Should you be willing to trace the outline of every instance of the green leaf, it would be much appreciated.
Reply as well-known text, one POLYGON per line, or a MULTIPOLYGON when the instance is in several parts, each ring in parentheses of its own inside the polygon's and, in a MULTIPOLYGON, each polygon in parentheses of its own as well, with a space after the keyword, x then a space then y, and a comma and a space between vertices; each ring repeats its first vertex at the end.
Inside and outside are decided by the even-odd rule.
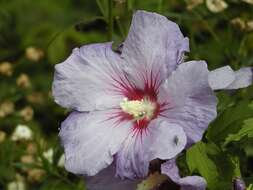
POLYGON ((217 168, 214 162, 208 157, 207 153, 207 149, 206 144, 200 142, 196 144, 191 148, 187 151, 186 156, 186 160, 191 173, 195 172, 193 171, 197 171, 207 180, 208 186, 209 188, 213 190, 218 189, 219 185, 219 176, 217 168))
POLYGON ((238 157, 230 154, 230 153, 224 151, 214 143, 210 142, 206 144, 202 142, 199 142, 189 149, 186 153, 186 161, 190 171, 190 175, 196 172, 200 173, 206 180, 208 185, 208 188, 212 190, 230 189, 232 179, 236 176, 241 176, 240 166, 240 162, 238 157))
POLYGON ((97 5, 102 14, 105 18, 107 17, 108 13, 109 10, 107 9, 109 9, 108 6, 107 1, 105 0, 96 0, 97 5))
POLYGON ((247 189, 248 190, 253 190, 253 185, 251 183, 247 189))
POLYGON ((73 28, 69 28, 71 29, 64 31, 60 33, 54 38, 53 39, 48 48, 48 57, 50 62, 54 64, 58 63, 64 60, 69 55, 71 50, 68 46, 69 42, 70 44, 72 43, 77 42, 79 43, 73 46, 75 47, 82 45, 80 44, 85 44, 98 42, 98 38, 103 40, 99 41, 105 41, 106 37, 107 36, 103 34, 98 32, 91 32, 85 33, 85 39, 83 33, 76 32, 73 28))
POLYGON ((244 121, 244 125, 242 127, 238 132, 239 133, 234 134, 230 134, 226 139, 224 144, 226 145, 231 142, 235 141, 239 141, 244 138, 252 138, 253 136, 253 118, 249 119, 244 121))
POLYGON ((249 106, 251 104, 247 101, 242 101, 233 106, 234 107, 229 107, 219 115, 215 121, 211 124, 208 130, 206 135, 207 139, 216 143, 220 143, 223 142, 230 133, 235 133, 240 129, 242 125, 244 120, 249 118, 252 117, 253 113, 253 109, 249 106))

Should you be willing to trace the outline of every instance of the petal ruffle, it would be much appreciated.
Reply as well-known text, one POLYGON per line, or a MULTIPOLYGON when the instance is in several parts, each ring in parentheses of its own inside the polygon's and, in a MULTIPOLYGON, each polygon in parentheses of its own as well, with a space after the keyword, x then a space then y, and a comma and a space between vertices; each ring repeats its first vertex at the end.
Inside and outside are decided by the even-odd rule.
POLYGON ((100 172, 96 175, 91 177, 87 177, 85 178, 85 182, 87 190, 130 190, 134 190, 137 188, 137 184, 141 181, 139 180, 127 180, 129 179, 122 180, 119 178, 115 177, 116 169, 116 167, 114 163, 108 167, 100 172))
POLYGON ((103 111, 97 111, 95 112, 86 113, 82 112, 72 112, 68 117, 62 124, 61 129, 59 135, 61 139, 64 149, 65 153, 65 166, 67 170, 73 173, 78 174, 84 174, 90 176, 97 174, 98 172, 111 164, 113 160, 113 155, 122 147, 122 143, 130 132, 131 127, 130 123, 125 122, 117 123, 114 119, 110 119, 110 113, 103 111))
POLYGON ((152 71, 155 76, 159 72, 159 77, 164 78, 168 76, 168 74, 172 72, 183 59, 184 52, 189 52, 189 40, 183 36, 177 24, 169 20, 165 17, 161 15, 154 13, 143 11, 138 11, 134 14, 128 36, 125 40, 121 55, 128 64, 126 69, 130 74, 138 72, 133 78, 137 81, 143 80, 143 75, 150 75, 144 77, 150 77, 152 71))
POLYGON ((230 85, 225 88, 227 89, 236 89, 243 88, 247 87, 251 85, 253 80, 253 71, 251 67, 245 67, 243 68, 242 68, 237 71, 235 71, 235 79, 230 85))
POLYGON ((97 109, 102 109, 118 105, 123 98, 119 92, 120 84, 117 80, 120 81, 123 79, 118 76, 124 76, 120 68, 120 61, 121 59, 118 54, 112 51, 111 47, 111 43, 105 43, 103 44, 99 44, 87 45, 80 48, 76 48, 67 60, 62 63, 55 66, 55 73, 52 92, 56 102, 57 103, 64 107, 80 111, 91 111, 97 109))
POLYGON ((247 87, 252 84, 253 78, 253 74, 252 69, 253 68, 249 67, 242 68, 237 71, 233 71, 230 66, 225 66, 214 70, 209 73, 209 83, 212 89, 215 90, 227 89, 227 90, 243 88, 247 87))
POLYGON ((156 119, 152 120, 147 129, 141 134, 130 134, 125 141, 123 146, 116 156, 117 166, 117 175, 122 178, 127 178, 132 179, 145 177, 148 173, 149 165, 150 161, 157 158, 162 159, 169 159, 174 157, 181 152, 184 148, 186 144, 186 136, 182 128, 175 124, 170 124, 164 120, 156 119))
POLYGON ((235 76, 234 72, 230 66, 225 66, 214 70, 210 72, 208 78, 210 86, 213 90, 223 89, 225 88, 235 80, 235 76))
POLYGON ((185 63, 181 64, 172 74, 168 79, 163 86, 163 91, 159 94, 160 102, 164 102, 167 104, 160 115, 168 119, 172 123, 176 123, 182 127, 186 133, 188 140, 188 146, 200 140, 204 132, 207 128, 209 124, 217 115, 216 110, 217 100, 212 90, 209 85, 208 78, 208 71, 206 63, 202 61, 192 61, 185 63))
POLYGON ((161 165, 161 172, 169 177, 172 181, 181 186, 180 190, 205 190, 207 185, 206 181, 203 177, 197 176, 189 176, 181 178, 179 174, 179 170, 176 164, 175 158, 171 160, 169 160, 161 165))

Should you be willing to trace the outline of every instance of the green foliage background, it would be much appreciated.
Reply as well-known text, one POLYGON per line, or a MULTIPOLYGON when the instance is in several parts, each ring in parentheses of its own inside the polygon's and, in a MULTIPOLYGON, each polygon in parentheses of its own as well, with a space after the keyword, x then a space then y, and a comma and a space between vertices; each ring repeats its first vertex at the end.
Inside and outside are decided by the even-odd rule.
MULTIPOLYGON (((66 117, 67 112, 54 103, 51 94, 51 87, 54 69, 54 65, 64 60, 70 53, 73 48, 87 43, 102 42, 113 40, 116 45, 123 41, 127 34, 134 10, 140 9, 157 12, 166 16, 179 24, 185 36, 190 38, 191 51, 187 59, 207 60, 210 70, 225 65, 229 65, 235 70, 245 66, 253 66, 253 30, 246 30, 232 24, 233 19, 239 17, 246 21, 253 20, 253 5, 239 0, 227 0, 228 8, 218 13, 210 12, 204 2, 193 9, 187 9, 190 1, 176 0, 117 0, 113 1, 103 0, 92 1, 84 0, 0 0, 0 63, 8 61, 13 66, 13 72, 11 76, 0 75, 0 103, 7 101, 14 103, 15 107, 13 112, 4 117, 0 117, 0 130, 6 134, 6 138, 0 144, 0 190, 7 189, 9 183, 21 177, 24 181, 27 189, 45 190, 58 189, 83 189, 83 179, 66 172, 66 171, 57 164, 63 152, 60 146, 57 135, 60 122, 66 117), (13 142, 11 136, 17 124, 25 124, 34 132, 33 140, 13 142), (28 164, 21 161, 21 157, 27 154, 27 146, 32 143, 37 147, 33 157, 36 161, 28 164), (28 47, 36 47, 43 51, 44 56, 35 61, 30 59, 26 54, 28 47), (28 170, 38 168, 44 171, 43 176, 37 180, 28 180, 28 170), (29 105, 34 111, 32 119, 26 120, 20 114, 20 110, 29 105), (17 80, 21 73, 28 75, 30 83, 29 87, 23 87, 17 84, 17 80), (43 152, 53 147, 53 161, 51 162, 44 158, 43 152), (30 96, 39 97, 39 101, 31 101, 30 96)), ((233 177, 243 177, 247 184, 253 183, 253 86, 246 89, 230 92, 216 92, 219 99, 218 112, 218 118, 211 124, 202 141, 184 153, 179 160, 183 175, 199 174, 205 177, 208 183, 208 190, 231 190, 233 177)))

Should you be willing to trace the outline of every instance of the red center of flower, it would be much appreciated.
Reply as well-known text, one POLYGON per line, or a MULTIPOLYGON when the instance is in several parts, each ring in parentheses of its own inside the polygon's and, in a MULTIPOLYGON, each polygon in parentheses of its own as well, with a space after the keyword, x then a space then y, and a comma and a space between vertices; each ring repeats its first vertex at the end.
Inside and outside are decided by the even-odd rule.
POLYGON ((135 88, 133 88, 125 93, 125 97, 120 104, 120 109, 117 109, 114 116, 111 118, 116 118, 117 122, 128 121, 133 121, 134 125, 133 124, 133 129, 135 133, 141 133, 141 134, 148 129, 148 125, 152 119, 154 119, 159 115, 161 106, 158 102, 157 99, 157 92, 153 89, 151 89, 147 87, 143 90, 135 88))
POLYGON ((149 125, 150 121, 154 119, 164 111, 164 106, 167 104, 158 102, 158 96, 157 98, 159 88, 162 82, 162 81, 159 77, 159 72, 154 76, 152 72, 149 74, 145 73, 142 77, 144 82, 144 88, 142 89, 138 88, 133 84, 128 79, 127 75, 123 74, 123 76, 118 76, 118 78, 111 77, 115 83, 112 84, 113 87, 115 87, 115 91, 119 92, 121 94, 125 97, 120 104, 120 108, 116 108, 116 111, 111 115, 110 119, 116 119, 116 124, 125 121, 130 121, 134 122, 133 129, 135 133, 142 133, 147 130, 149 125))
POLYGON ((141 131, 146 130, 149 123, 152 119, 156 118, 160 110, 160 105, 157 101, 157 96, 155 92, 142 90, 138 89, 133 89, 132 91, 127 94, 126 93, 126 97, 120 104, 121 110, 119 114, 121 120, 132 120, 134 123, 134 131, 139 132, 143 132, 141 131))

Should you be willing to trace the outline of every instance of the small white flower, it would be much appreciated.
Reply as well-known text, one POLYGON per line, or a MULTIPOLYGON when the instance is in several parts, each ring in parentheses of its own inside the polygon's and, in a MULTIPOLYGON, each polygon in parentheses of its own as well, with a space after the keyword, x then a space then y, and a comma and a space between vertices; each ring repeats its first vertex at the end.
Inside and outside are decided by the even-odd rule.
POLYGON ((206 5, 208 9, 212 12, 216 13, 221 12, 227 8, 228 6, 228 4, 223 0, 206 0, 206 5))
POLYGON ((49 163, 53 163, 53 149, 51 148, 47 150, 48 151, 43 152, 43 156, 49 163))
POLYGON ((57 166, 63 168, 65 163, 65 155, 63 154, 60 158, 58 162, 57 166))
POLYGON ((13 102, 8 100, 5 101, 1 103, 0 104, 0 118, 3 118, 11 114, 15 111, 15 106, 13 102))
POLYGON ((41 60, 43 58, 44 54, 43 50, 39 48, 35 47, 31 47, 33 46, 29 47, 26 49, 26 50, 25 54, 27 59, 29 59, 31 61, 37 62, 41 60))
POLYGON ((23 181, 12 181, 14 182, 10 182, 7 186, 7 189, 10 190, 25 190, 26 189, 25 184, 23 181))
POLYGON ((16 81, 17 86, 23 88, 27 88, 31 86, 31 82, 29 76, 27 74, 23 73, 21 74, 20 74, 16 81))
POLYGON ((0 75, 2 75, 10 77, 13 73, 13 68, 11 63, 9 62, 2 62, 4 63, 0 63, 0 75))
POLYGON ((28 126, 24 125, 18 125, 15 130, 13 134, 12 135, 11 140, 15 141, 20 140, 28 140, 32 139, 33 134, 32 131, 28 126))

